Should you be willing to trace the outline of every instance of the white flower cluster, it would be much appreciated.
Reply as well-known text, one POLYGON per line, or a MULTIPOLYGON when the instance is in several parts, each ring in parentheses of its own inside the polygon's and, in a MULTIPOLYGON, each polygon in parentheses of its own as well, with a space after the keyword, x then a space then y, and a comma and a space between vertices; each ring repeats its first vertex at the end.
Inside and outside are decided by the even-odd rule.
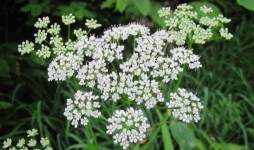
POLYGON ((70 52, 65 55, 62 54, 58 56, 49 64, 48 71, 48 76, 49 76, 48 80, 50 81, 54 80, 59 81, 67 80, 66 79, 71 77, 74 73, 75 71, 79 69, 82 63, 83 59, 83 57, 77 54, 75 54, 70 52))
POLYGON ((37 28, 47 28, 47 27, 50 22, 49 17, 42 17, 44 18, 39 18, 37 22, 36 22, 34 26, 37 28))
POLYGON ((165 104, 169 107, 168 108, 173 108, 172 113, 173 117, 174 117, 185 122, 190 123, 188 122, 195 120, 193 121, 197 122, 200 120, 200 116, 199 113, 203 107, 201 103, 199 98, 197 96, 190 92, 187 92, 185 89, 179 88, 177 92, 176 93, 172 93, 170 94, 171 100, 165 104))
MULTIPOLYGON (((217 30, 217 28, 221 29, 221 25, 225 24, 230 22, 230 19, 228 19, 221 15, 221 14, 216 17, 214 17, 206 16, 213 12, 213 9, 205 5, 200 7, 200 11, 204 13, 204 15, 200 18, 198 18, 198 13, 194 11, 192 5, 183 4, 178 6, 177 7, 174 12, 170 13, 170 8, 163 8, 158 12, 160 16, 164 17, 166 18, 165 23, 169 28, 169 32, 172 36, 177 45, 182 45, 186 44, 186 40, 189 40, 189 42, 200 44, 204 44, 212 38, 213 34, 213 32, 217 30)), ((232 38, 232 35, 224 30, 220 32, 222 37, 228 40, 228 39, 232 38)))
POLYGON ((12 140, 9 138, 6 139, 3 143, 3 149, 16 150, 27 150, 31 149, 36 150, 53 150, 50 145, 49 139, 46 137, 41 137, 39 142, 36 141, 36 136, 38 135, 38 131, 37 129, 27 130, 27 135, 28 139, 23 138, 19 139, 17 144, 15 145, 17 146, 12 145, 12 140))
POLYGON ((22 55, 26 53, 29 53, 34 50, 34 43, 30 42, 27 40, 23 42, 19 45, 18 46, 18 50, 21 54, 22 55))
MULTIPOLYGON (((58 55, 56 56, 62 55, 66 55, 66 53, 75 51, 74 45, 75 45, 73 40, 72 42, 69 38, 67 41, 64 41, 60 34, 61 28, 59 24, 55 23, 49 26, 50 21, 48 17, 45 17, 37 19, 39 20, 34 25, 37 29, 38 27, 38 32, 34 34, 35 39, 35 43, 27 41, 23 42, 19 45, 18 46, 18 50, 22 55, 28 53, 29 53, 35 50, 35 47, 38 47, 38 51, 36 48, 36 53, 39 57, 48 58, 53 54, 58 55)), ((67 16, 62 16, 62 21, 67 25, 74 23, 75 23, 75 17, 71 14, 67 16)), ((77 30, 73 33, 76 35, 77 39, 82 38, 80 37, 85 36, 86 32, 86 31, 81 30, 77 30)), ((96 23, 96 20, 92 20, 91 22, 94 26, 98 26, 100 25, 96 23)))
POLYGON ((131 107, 126 110, 127 111, 122 110, 118 110, 114 113, 112 117, 107 120, 111 124, 106 127, 107 129, 107 133, 111 135, 113 135, 114 143, 119 143, 121 144, 119 145, 123 147, 123 149, 127 149, 129 147, 130 143, 135 143, 143 141, 146 137, 146 133, 147 129, 151 126, 147 123, 147 118, 146 118, 141 110, 137 110, 131 107))
POLYGON ((98 25, 97 20, 91 19, 87 19, 85 24, 88 28, 93 29, 95 29, 101 27, 101 24, 99 24, 98 25))
POLYGON ((92 94, 92 92, 84 92, 78 91, 75 93, 74 100, 70 99, 67 100, 67 106, 65 109, 64 115, 68 118, 67 119, 71 121, 71 124, 77 127, 79 123, 82 125, 86 126, 88 122, 88 117, 92 117, 97 118, 102 114, 97 110, 101 107, 100 105, 97 101, 99 97, 92 94))
MULTIPOLYGON (((168 33, 164 30, 158 31, 151 35, 149 33, 149 29, 143 26, 135 24, 129 24, 131 25, 115 27, 105 31, 101 38, 97 38, 93 36, 87 37, 85 36, 80 39, 76 46, 79 52, 80 51, 84 50, 85 56, 94 58, 93 60, 84 64, 78 71, 77 77, 81 86, 85 85, 91 88, 97 88, 102 92, 101 99, 106 100, 112 99, 111 100, 116 101, 120 99, 121 95, 127 96, 129 100, 134 101, 138 104, 144 103, 147 108, 152 108, 159 102, 163 102, 164 99, 160 90, 159 84, 155 79, 162 78, 166 83, 172 80, 176 80, 179 73, 183 70, 181 64, 187 64, 192 69, 201 67, 198 56, 193 54, 191 50, 188 50, 182 47, 173 49, 170 52, 170 56, 165 56, 165 52, 164 48, 168 42, 172 42, 172 39, 168 33), (133 55, 128 58, 124 58, 123 54, 124 46, 114 41, 125 40, 130 36, 134 36, 136 37, 135 41, 137 44, 133 51, 133 55), (119 61, 119 68, 121 71, 117 72, 114 69, 114 61, 119 61), (109 65, 113 66, 111 70, 109 65)), ((49 73, 53 75, 56 73, 49 73)))
POLYGON ((69 25, 75 23, 76 22, 75 18, 76 17, 71 14, 67 15, 69 16, 62 16, 62 21, 65 25, 69 25))

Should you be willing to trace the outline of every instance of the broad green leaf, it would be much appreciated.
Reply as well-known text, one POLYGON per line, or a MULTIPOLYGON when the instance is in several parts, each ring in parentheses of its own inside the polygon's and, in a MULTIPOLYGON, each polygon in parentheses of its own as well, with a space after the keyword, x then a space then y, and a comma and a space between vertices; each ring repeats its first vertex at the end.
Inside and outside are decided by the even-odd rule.
POLYGON ((125 9, 127 5, 127 0, 117 0, 116 3, 116 8, 119 12, 123 12, 125 9))
POLYGON ((32 6, 31 9, 31 15, 35 17, 39 16, 42 12, 42 7, 38 4, 36 4, 32 6))
POLYGON ((147 13, 149 13, 151 9, 151 5, 150 0, 133 0, 133 3, 138 10, 145 16, 149 14, 147 13))
POLYGON ((95 14, 92 12, 86 9, 81 10, 83 11, 83 13, 84 17, 91 18, 95 18, 95 14))
POLYGON ((252 0, 237 0, 237 3, 241 6, 249 10, 254 11, 254 1, 252 0))
POLYGON ((77 9, 79 10, 75 11, 74 15, 76 16, 78 20, 82 20, 84 17, 84 13, 82 9, 77 9))
POLYGON ((180 122, 172 122, 171 127, 170 125, 172 135, 179 145, 181 149, 182 150, 191 150, 195 148, 196 147, 194 134, 192 129, 189 128, 188 125, 180 122))
POLYGON ((4 101, 0 101, 0 110, 7 109, 13 106, 12 105, 12 104, 8 102, 4 101))
POLYGON ((157 23, 159 26, 164 27, 165 27, 164 19, 160 17, 159 18, 158 10, 161 9, 161 6, 158 4, 154 2, 152 2, 151 8, 149 14, 149 15, 155 23, 157 23))
POLYGON ((101 5, 101 9, 110 8, 111 8, 116 1, 117 0, 108 0, 104 1, 101 5))

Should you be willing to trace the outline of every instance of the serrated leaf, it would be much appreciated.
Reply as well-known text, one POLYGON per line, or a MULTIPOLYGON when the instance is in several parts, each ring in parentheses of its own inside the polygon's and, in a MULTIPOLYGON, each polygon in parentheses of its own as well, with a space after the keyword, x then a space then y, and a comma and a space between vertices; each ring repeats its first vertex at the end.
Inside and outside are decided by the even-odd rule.
POLYGON ((150 13, 151 5, 150 0, 133 0, 133 3, 138 10, 145 16, 148 15, 149 11, 150 13))
POLYGON ((31 9, 31 15, 35 17, 39 16, 42 12, 42 7, 38 4, 36 4, 32 6, 31 9))
POLYGON ((182 150, 190 150, 194 149, 196 145, 195 143, 195 139, 194 135, 193 130, 192 130, 187 126, 188 125, 180 122, 172 122, 171 127, 170 125, 172 135, 179 145, 181 149, 182 150))
POLYGON ((13 106, 12 105, 12 104, 8 102, 4 101, 0 101, 0 110, 7 109, 13 106))
POLYGON ((111 8, 116 1, 117 0, 108 0, 104 1, 101 5, 101 9, 110 8, 111 8))
POLYGON ((116 8, 119 12, 123 12, 125 9, 127 5, 127 0, 117 0, 116 3, 116 8))
POLYGON ((252 0, 237 0, 237 3, 241 6, 249 10, 254 11, 254 1, 252 0))

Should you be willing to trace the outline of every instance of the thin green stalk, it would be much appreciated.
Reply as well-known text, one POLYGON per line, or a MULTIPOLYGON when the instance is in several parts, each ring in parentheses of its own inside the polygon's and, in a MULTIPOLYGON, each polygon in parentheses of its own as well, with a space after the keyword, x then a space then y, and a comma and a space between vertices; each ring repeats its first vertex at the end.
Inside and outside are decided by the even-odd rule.
POLYGON ((169 116, 169 114, 170 113, 166 112, 163 117, 158 127, 157 127, 155 131, 152 135, 152 136, 148 142, 146 143, 142 149, 143 150, 145 150, 149 148, 149 147, 152 143, 156 137, 162 126, 167 120, 169 116))
POLYGON ((68 41, 70 38, 70 23, 68 26, 68 41))
POLYGON ((184 71, 186 67, 186 64, 183 65, 183 70, 180 74, 176 85, 174 91, 175 93, 177 91, 181 83, 183 77, 184 71))
POLYGON ((88 128, 89 132, 92 137, 93 141, 93 143, 96 147, 96 149, 99 149, 97 141, 92 128, 90 121, 88 123, 88 128))

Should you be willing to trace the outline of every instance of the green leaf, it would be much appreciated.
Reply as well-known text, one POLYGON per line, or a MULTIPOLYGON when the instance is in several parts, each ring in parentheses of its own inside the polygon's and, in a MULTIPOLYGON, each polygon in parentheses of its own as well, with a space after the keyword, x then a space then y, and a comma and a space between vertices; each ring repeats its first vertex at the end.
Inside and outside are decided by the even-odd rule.
POLYGON ((42 12, 42 8, 40 4, 34 4, 31 8, 31 15, 35 17, 39 16, 42 12))
POLYGON ((170 125, 171 131, 171 132, 173 136, 179 145, 182 150, 191 150, 195 148, 196 147, 194 134, 192 129, 191 129, 187 126, 188 125, 180 122, 172 122, 171 127, 170 125))
POLYGON ((120 12, 122 13, 125 9, 127 5, 127 0, 117 0, 116 5, 116 9, 120 12))
POLYGON ((232 143, 222 144, 224 143, 214 143, 214 147, 215 149, 219 149, 234 150, 245 150, 245 147, 241 145, 239 145, 232 143))
POLYGON ((84 17, 84 13, 82 9, 77 9, 79 10, 75 11, 74 15, 76 16, 78 20, 82 20, 84 17))
POLYGON ((237 0, 237 3, 241 6, 249 10, 254 11, 254 1, 252 0, 237 0))
MULTIPOLYGON (((167 122, 163 123, 161 129, 163 140, 164 146, 164 150, 174 150, 171 137, 170 134, 168 126, 166 123, 167 122)), ((162 117, 163 119, 161 112, 158 110, 156 110, 158 117, 159 115, 160 121, 162 121, 162 117)))
POLYGON ((150 0, 133 0, 133 3, 138 10, 145 16, 149 14, 147 13, 149 13, 151 9, 151 5, 150 0))
POLYGON ((13 106, 12 105, 12 104, 8 102, 4 101, 0 101, 0 110, 7 109, 13 106))
POLYGON ((158 10, 162 8, 161 7, 159 4, 152 2, 152 6, 150 10, 149 15, 155 23, 157 23, 159 26, 164 27, 165 27, 164 19, 160 17, 159 18, 158 10))
POLYGON ((83 11, 83 13, 84 17, 91 18, 95 18, 95 14, 92 12, 86 9, 81 10, 83 11))
POLYGON ((117 0, 108 0, 104 1, 101 5, 101 9, 110 8, 111 8, 116 1, 117 0))

